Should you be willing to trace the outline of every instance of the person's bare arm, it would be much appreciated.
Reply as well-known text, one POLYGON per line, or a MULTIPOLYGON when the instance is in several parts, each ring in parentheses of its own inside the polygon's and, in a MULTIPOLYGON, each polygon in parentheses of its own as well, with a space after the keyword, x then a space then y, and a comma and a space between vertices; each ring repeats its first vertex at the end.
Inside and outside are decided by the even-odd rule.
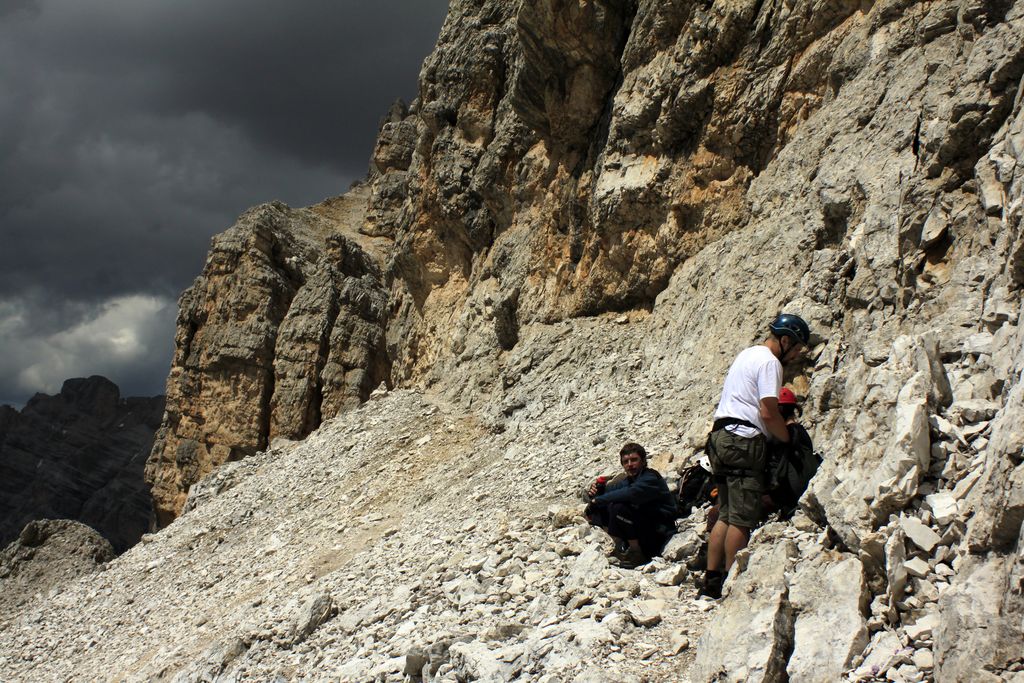
POLYGON ((761 399, 759 405, 761 418, 765 426, 773 437, 779 441, 784 442, 790 442, 789 433, 784 419, 779 410, 777 397, 766 397, 761 399))

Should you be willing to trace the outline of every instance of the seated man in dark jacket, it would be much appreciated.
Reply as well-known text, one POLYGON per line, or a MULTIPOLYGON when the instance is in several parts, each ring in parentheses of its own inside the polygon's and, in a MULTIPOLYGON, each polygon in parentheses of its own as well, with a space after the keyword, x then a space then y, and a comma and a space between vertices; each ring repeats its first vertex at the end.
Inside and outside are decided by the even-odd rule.
POLYGON ((675 500, 662 476, 657 471, 647 467, 647 454, 643 447, 635 443, 627 443, 620 451, 620 461, 626 476, 618 482, 608 484, 606 489, 600 480, 592 484, 589 490, 591 501, 584 512, 587 518, 593 525, 605 528, 616 544, 614 554, 622 567, 632 568, 645 563, 660 553, 675 530, 676 507, 675 500))

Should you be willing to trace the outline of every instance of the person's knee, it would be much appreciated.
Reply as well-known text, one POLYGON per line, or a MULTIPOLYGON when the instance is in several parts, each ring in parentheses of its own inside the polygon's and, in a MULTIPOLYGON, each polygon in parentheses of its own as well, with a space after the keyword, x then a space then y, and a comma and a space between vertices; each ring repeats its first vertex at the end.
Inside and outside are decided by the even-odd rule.
POLYGON ((584 514, 589 523, 593 526, 605 529, 609 526, 610 514, 607 506, 601 506, 591 503, 584 509, 584 514))
POLYGON ((614 516, 622 516, 631 519, 633 510, 629 504, 619 502, 621 503, 610 503, 608 506, 609 513, 614 516))
POLYGON ((608 507, 609 532, 619 537, 632 540, 637 538, 639 526, 635 510, 630 506, 626 504, 613 504, 608 507))

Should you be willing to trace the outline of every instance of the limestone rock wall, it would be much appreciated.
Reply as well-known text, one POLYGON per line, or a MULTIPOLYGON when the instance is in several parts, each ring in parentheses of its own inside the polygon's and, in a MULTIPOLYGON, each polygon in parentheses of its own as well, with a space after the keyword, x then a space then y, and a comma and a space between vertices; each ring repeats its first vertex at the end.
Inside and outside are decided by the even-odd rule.
POLYGON ((281 204, 262 205, 247 212, 231 230, 215 238, 204 272, 181 297, 174 358, 167 386, 167 410, 146 468, 146 479, 151 483, 158 524, 163 527, 180 513, 190 486, 218 465, 264 450, 275 437, 302 438, 319 426, 322 419, 364 400, 372 389, 388 379, 389 363, 384 352, 384 324, 388 302, 381 283, 381 264, 375 241, 354 231, 365 206, 365 192, 357 187, 349 195, 309 209, 293 210, 281 204))
POLYGON ((142 472, 163 412, 163 397, 122 397, 116 384, 100 376, 66 380, 58 395, 36 394, 20 412, 8 406, 0 406, 0 547, 12 542, 30 521, 45 519, 72 519, 93 527, 120 553, 135 543, 151 526, 152 500, 142 472))

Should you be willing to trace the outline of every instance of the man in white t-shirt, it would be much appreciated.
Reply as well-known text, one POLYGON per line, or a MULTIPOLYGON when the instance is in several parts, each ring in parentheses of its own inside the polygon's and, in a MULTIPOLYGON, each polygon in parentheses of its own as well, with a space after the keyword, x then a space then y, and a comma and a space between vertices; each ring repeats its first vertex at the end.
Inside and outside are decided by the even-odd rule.
POLYGON ((732 566, 736 553, 747 545, 751 530, 762 520, 762 496, 766 491, 766 440, 771 439, 787 443, 789 434, 778 407, 778 397, 783 377, 783 365, 797 359, 810 340, 810 328, 798 315, 782 313, 769 326, 771 334, 762 344, 745 349, 736 358, 727 374, 708 445, 708 452, 718 488, 719 517, 709 536, 707 570, 701 594, 719 598, 725 574, 732 566))

